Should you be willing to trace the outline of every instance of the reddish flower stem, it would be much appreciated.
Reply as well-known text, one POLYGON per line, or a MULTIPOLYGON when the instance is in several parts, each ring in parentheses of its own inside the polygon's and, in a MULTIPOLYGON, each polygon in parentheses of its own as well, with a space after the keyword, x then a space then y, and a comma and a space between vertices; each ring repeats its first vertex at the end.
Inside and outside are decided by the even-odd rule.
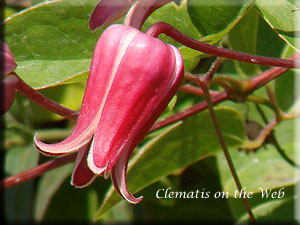
POLYGON ((17 185, 40 176, 46 172, 50 170, 54 169, 71 162, 75 161, 75 160, 77 153, 74 153, 63 157, 54 159, 38 166, 28 170, 21 173, 7 178, 1 181, 0 182, 0 189, 6 189, 13 186, 17 185))
POLYGON ((73 120, 77 119, 77 118, 79 114, 77 111, 74 111, 63 106, 49 99, 37 91, 35 90, 23 81, 18 75, 14 73, 14 74, 18 79, 17 90, 22 94, 37 104, 48 110, 68 119, 72 119, 73 120))
POLYGON ((211 45, 202 42, 194 39, 182 33, 178 30, 172 26, 166 23, 158 22, 149 27, 146 33, 156 38, 159 34, 163 33, 172 38, 178 42, 190 48, 212 55, 243 62, 268 66, 282 67, 291 68, 300 68, 300 63, 292 60, 288 60, 284 59, 260 56, 244 53, 211 45))
MULTIPOLYGON (((206 109, 207 109, 207 102, 205 101, 203 101, 189 108, 184 110, 164 119, 160 120, 153 125, 149 132, 152 132, 159 129, 171 124, 180 120, 186 119, 191 116, 197 113, 206 109)), ((214 105, 219 103, 229 98, 226 92, 224 91, 217 94, 212 97, 212 102, 214 105)))
MULTIPOLYGON (((259 75, 249 79, 248 81, 250 81, 250 85, 248 88, 248 92, 251 92, 256 89, 262 86, 263 86, 272 80, 276 78, 285 72, 288 71, 288 68, 282 68, 274 67, 276 68, 272 68, 264 72, 259 75)), ((296 53, 289 57, 289 60, 293 60, 297 58, 299 58, 299 53, 296 53)))

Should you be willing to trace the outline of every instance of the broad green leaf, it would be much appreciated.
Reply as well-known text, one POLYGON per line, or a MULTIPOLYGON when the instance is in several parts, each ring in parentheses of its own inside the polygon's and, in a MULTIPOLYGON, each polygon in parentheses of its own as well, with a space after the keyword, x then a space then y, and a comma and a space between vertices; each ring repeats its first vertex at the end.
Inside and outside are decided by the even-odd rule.
POLYGON ((298 40, 298 36, 296 32, 299 30, 300 24, 298 21, 297 16, 299 9, 297 5, 291 1, 285 0, 277 0, 272 2, 265 0, 259 0, 255 2, 257 6, 261 12, 264 18, 275 32, 277 33, 279 37, 292 47, 298 51, 299 51, 299 47, 297 45, 298 40))
POLYGON ((286 0, 274 0, 270 2, 269 0, 256 0, 256 4, 259 9, 263 15, 264 17, 273 28, 279 30, 287 32, 291 32, 298 31, 300 28, 300 24, 296 22, 297 16, 297 12, 299 9, 297 6, 290 1, 286 0))
MULTIPOLYGON (((214 154, 221 149, 220 147, 207 110, 186 120, 178 123, 172 126, 143 147, 132 160, 129 167, 127 177, 129 189, 134 193, 141 190, 145 187, 157 181, 161 178, 171 173, 184 168, 191 164, 214 154)), ((216 113, 225 139, 228 146, 235 146, 241 144, 244 138, 244 129, 240 115, 237 111, 227 108, 217 108, 216 113)), ((121 200, 112 187, 104 200, 99 212, 102 215, 121 200)))
POLYGON ((294 94, 295 88, 295 75, 299 76, 300 74, 296 71, 290 70, 285 73, 276 79, 275 88, 275 94, 278 104, 282 110, 286 111, 290 109, 290 108, 294 103, 295 98, 294 94))
POLYGON ((70 174, 73 169, 74 166, 72 162, 72 164, 65 165, 61 167, 51 171, 44 175, 39 182, 37 190, 37 193, 35 197, 34 214, 34 220, 38 222, 40 222, 43 218, 49 204, 52 197, 60 187, 64 181, 70 174))
MULTIPOLYGON (((257 46, 257 42, 258 26, 259 16, 255 10, 252 7, 247 13, 236 25, 229 33, 229 39, 231 48, 238 51, 245 52, 251 54, 256 54, 257 46)), ((236 68, 238 72, 242 75, 249 75, 247 76, 256 75, 260 71, 259 66, 254 64, 244 63, 239 62, 235 61, 236 68)))
POLYGON ((26 147, 22 146, 14 147, 9 150, 8 151, 6 155, 5 162, 5 171, 7 175, 15 175, 19 173, 23 172, 36 166, 38 162, 39 157, 39 153, 38 152, 33 146, 34 145, 30 145, 26 147))
POLYGON ((70 79, 88 72, 94 47, 100 35, 101 30, 93 33, 88 26, 88 22, 89 16, 98 0, 65 0, 63 1, 54 1, 42 3, 9 17, 5 22, 5 40, 15 56, 18 66, 16 71, 22 79, 23 79, 30 85, 35 88, 44 88, 57 85, 70 79))
POLYGON ((188 11, 190 16, 193 23, 200 33, 202 35, 206 37, 201 40, 210 42, 215 43, 222 39, 235 25, 244 15, 247 11, 253 2, 253 0, 242 0, 244 1, 236 0, 226 0, 208 1, 188 0, 188 11))
POLYGON ((275 30, 272 29, 269 25, 264 19, 260 17, 259 20, 257 35, 257 50, 256 54, 259 55, 271 57, 282 57, 282 53, 286 45, 285 41, 282 40, 278 35, 275 30))
MULTIPOLYGON (((295 90, 297 86, 296 81, 296 77, 300 75, 298 70, 294 70, 289 70, 283 74, 275 80, 275 95, 277 102, 279 106, 283 111, 287 111, 295 104, 296 100, 296 92, 295 90)), ((291 56, 291 55, 295 53, 293 49, 291 47, 287 46, 282 56, 283 58, 287 58, 291 56)))

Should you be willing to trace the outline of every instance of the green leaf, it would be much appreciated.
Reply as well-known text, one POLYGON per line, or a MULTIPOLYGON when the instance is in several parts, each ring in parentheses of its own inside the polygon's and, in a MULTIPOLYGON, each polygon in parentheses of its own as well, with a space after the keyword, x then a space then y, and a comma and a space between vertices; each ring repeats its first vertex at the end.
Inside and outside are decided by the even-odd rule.
POLYGON ((35 88, 44 88, 57 85, 70 79, 88 72, 94 47, 100 35, 101 30, 93 33, 88 26, 89 15, 99 0, 65 0, 63 1, 54 1, 42 3, 12 16, 5 21, 5 39, 11 50, 15 56, 18 66, 16 71, 22 79, 23 79, 31 86, 35 88))
POLYGON ((242 0, 244 1, 236 0, 226 0, 206 1, 201 2, 197 0, 188 0, 188 11, 190 16, 193 23, 200 33, 205 37, 202 41, 209 41, 215 43, 222 39, 235 25, 244 15, 247 11, 253 2, 253 0, 242 0))
MULTIPOLYGON (((161 178, 171 173, 184 168, 191 164, 214 154, 221 149, 219 144, 216 140, 217 138, 208 113, 209 112, 205 111, 186 120, 178 123, 172 126, 157 137, 144 146, 131 161, 128 171, 127 178, 129 190, 134 193, 157 181, 161 178)), ((237 111, 227 108, 217 108, 216 113, 225 139, 228 146, 235 146, 241 144, 244 138, 244 127, 240 115, 237 111)), ((116 204, 122 200, 116 193, 112 187, 106 197, 99 211, 102 215, 116 204)))
POLYGON ((294 4, 290 1, 286 0, 274 0, 270 2, 269 0, 256 0, 256 4, 259 9, 263 15, 263 16, 273 28, 279 30, 287 32, 291 32, 298 31, 300 28, 300 24, 296 22, 297 16, 297 10, 299 10, 299 8, 294 4))
MULTIPOLYGON (((298 70, 289 70, 275 80, 275 95, 277 102, 279 106, 282 110, 287 111, 295 104, 296 100, 296 93, 295 89, 297 85, 296 84, 296 77, 300 75, 298 70)), ((291 47, 287 46, 287 47, 283 53, 283 58, 286 58, 290 56, 295 53, 293 49, 291 47)))
POLYGON ((37 190, 37 193, 35 197, 35 201, 34 220, 38 222, 40 222, 43 218, 52 197, 60 187, 64 181, 70 174, 74 166, 73 163, 72 164, 66 165, 51 171, 44 175, 39 182, 37 190))
POLYGON ((291 1, 283 0, 277 0, 272 2, 265 0, 257 0, 256 4, 262 14, 264 18, 271 27, 278 35, 282 39, 288 44, 295 49, 299 51, 299 47, 296 44, 299 38, 296 32, 299 30, 300 24, 297 20, 297 16, 299 9, 297 5, 291 1))
POLYGON ((267 56, 272 57, 282 57, 282 51, 283 51, 286 44, 278 35, 275 30, 272 29, 264 19, 260 17, 259 20, 257 35, 257 55, 267 56))
POLYGON ((26 147, 20 146, 14 147, 9 150, 6 155, 5 162, 5 171, 7 175, 15 175, 19 173, 23 172, 34 167, 38 164, 39 154, 37 150, 30 143, 30 145, 26 147))
MULTIPOLYGON (((229 39, 231 48, 238 51, 245 52, 251 54, 256 54, 257 46, 257 40, 259 15, 252 7, 247 13, 237 24, 229 33, 229 39)), ((259 66, 254 64, 244 63, 239 62, 235 61, 235 65, 238 72, 242 75, 246 75, 250 76, 255 75, 260 71, 259 66)))

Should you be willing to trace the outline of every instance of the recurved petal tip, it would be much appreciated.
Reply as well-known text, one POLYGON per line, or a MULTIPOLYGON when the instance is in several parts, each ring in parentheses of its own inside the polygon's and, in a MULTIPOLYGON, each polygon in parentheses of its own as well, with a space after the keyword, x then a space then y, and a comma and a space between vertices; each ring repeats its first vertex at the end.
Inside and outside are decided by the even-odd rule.
POLYGON ((143 199, 143 195, 137 198, 132 195, 129 191, 127 185, 126 175, 128 160, 131 154, 131 152, 127 151, 128 152, 123 152, 116 164, 113 168, 112 171, 112 178, 114 186, 119 195, 128 202, 132 204, 138 204, 143 199))
POLYGON ((61 142, 54 144, 48 144, 43 142, 38 139, 38 134, 35 134, 34 139, 34 144, 37 149, 42 153, 49 156, 55 156, 59 155, 68 154, 77 151, 89 143, 92 137, 93 136, 87 137, 89 136, 86 137, 82 135, 85 139, 83 140, 78 137, 77 140, 75 135, 71 135, 67 138, 61 142))

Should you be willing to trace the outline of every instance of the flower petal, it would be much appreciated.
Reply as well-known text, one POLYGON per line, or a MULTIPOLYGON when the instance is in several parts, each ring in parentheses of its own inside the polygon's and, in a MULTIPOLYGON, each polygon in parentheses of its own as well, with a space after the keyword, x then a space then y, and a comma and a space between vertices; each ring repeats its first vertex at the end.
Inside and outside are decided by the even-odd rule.
POLYGON ((91 65, 90 74, 87 83, 87 85, 81 108, 79 117, 76 125, 71 135, 60 143, 52 144, 46 144, 38 140, 38 136, 35 134, 34 142, 37 148, 43 153, 47 155, 58 155, 70 153, 76 151, 90 141, 95 131, 110 89, 119 64, 126 49, 126 47, 120 49, 118 47, 120 43, 126 46, 130 39, 134 37, 138 30, 133 31, 128 27, 120 25, 114 25, 110 27, 118 26, 122 26, 122 31, 124 35, 128 35, 128 40, 123 40, 120 36, 108 35, 110 28, 107 29, 101 36, 96 46, 91 65), (103 39, 108 40, 104 44, 103 39))
POLYGON ((89 185, 93 182, 96 177, 96 175, 88 168, 87 163, 87 158, 88 152, 90 145, 90 143, 79 150, 75 163, 75 167, 72 174, 71 181, 71 185, 75 186, 78 188, 83 188, 89 185))
POLYGON ((97 28, 109 25, 126 14, 126 13, 135 0, 112 0, 114 1, 108 0, 101 0, 97 5, 92 14, 90 18, 89 25, 89 27, 93 30, 97 28))
POLYGON ((173 0, 140 0, 142 1, 137 1, 130 9, 130 10, 126 16, 126 18, 124 24, 140 29, 146 20, 152 13, 153 12, 164 5, 170 2, 175 1, 173 0))
POLYGON ((131 152, 129 151, 124 151, 119 158, 115 166, 113 167, 112 172, 112 178, 114 186, 116 190, 122 198, 123 198, 130 203, 134 204, 138 204, 143 198, 143 196, 136 198, 130 193, 127 186, 126 175, 128 161, 131 154, 131 152))
MULTIPOLYGON (((126 51, 123 56, 120 62, 108 93, 98 127, 95 134, 88 157, 88 166, 95 174, 103 174, 112 169, 123 151, 132 151, 136 146, 144 137, 155 121, 165 109, 168 103, 177 91, 183 76, 183 65, 181 56, 178 50, 174 47, 167 45, 160 40, 152 37, 139 31, 126 47, 126 51)), ((116 28, 115 33, 111 32, 113 36, 120 36, 121 33, 124 39, 128 40, 121 29, 116 28)), ((119 48, 125 47, 121 42, 119 48)), ((130 28, 132 31, 137 29, 130 28)))

